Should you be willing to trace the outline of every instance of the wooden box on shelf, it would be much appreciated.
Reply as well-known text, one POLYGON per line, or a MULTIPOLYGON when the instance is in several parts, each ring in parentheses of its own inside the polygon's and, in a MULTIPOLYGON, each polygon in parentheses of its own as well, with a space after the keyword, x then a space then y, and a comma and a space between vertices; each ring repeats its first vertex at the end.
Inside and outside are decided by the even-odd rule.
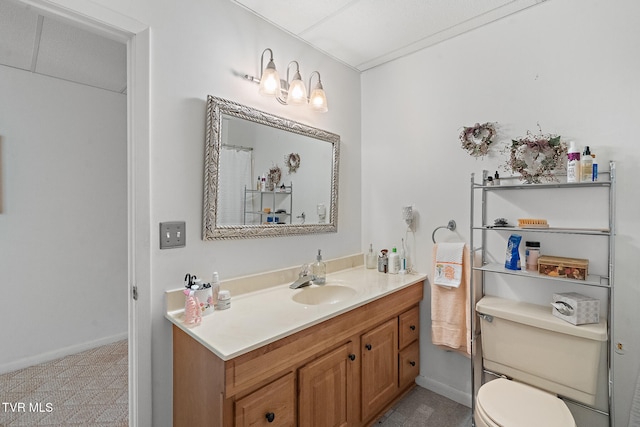
POLYGON ((580 280, 587 280, 589 260, 585 259, 572 258, 542 255, 538 258, 538 272, 543 275, 554 277, 565 278, 580 280))

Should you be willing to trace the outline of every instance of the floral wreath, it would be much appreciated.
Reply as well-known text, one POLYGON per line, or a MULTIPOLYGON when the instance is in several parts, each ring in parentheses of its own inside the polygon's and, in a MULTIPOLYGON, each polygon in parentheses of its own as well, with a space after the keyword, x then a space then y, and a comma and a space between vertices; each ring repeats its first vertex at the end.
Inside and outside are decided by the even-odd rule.
POLYGON ((277 166, 274 166, 269 169, 268 177, 270 190, 272 190, 277 186, 281 179, 282 173, 281 169, 277 166))
POLYGON ((299 154, 295 153, 292 153, 287 156, 285 156, 285 165, 287 166, 289 175, 290 174, 296 172, 300 165, 300 158, 299 154))
POLYGON ((520 174, 522 179, 527 183, 540 183, 543 181, 558 181, 553 171, 559 168, 564 168, 564 163, 562 160, 566 158, 567 148, 565 143, 561 141, 561 137, 557 135, 545 134, 541 134, 535 135, 527 130, 527 136, 512 140, 511 146, 506 148, 509 152, 509 158, 506 163, 505 167, 507 171, 520 174))
POLYGON ((475 157, 478 157, 486 155, 492 142, 496 135, 495 124, 488 122, 481 125, 478 123, 471 127, 464 127, 459 137, 463 149, 469 152, 469 154, 475 157))

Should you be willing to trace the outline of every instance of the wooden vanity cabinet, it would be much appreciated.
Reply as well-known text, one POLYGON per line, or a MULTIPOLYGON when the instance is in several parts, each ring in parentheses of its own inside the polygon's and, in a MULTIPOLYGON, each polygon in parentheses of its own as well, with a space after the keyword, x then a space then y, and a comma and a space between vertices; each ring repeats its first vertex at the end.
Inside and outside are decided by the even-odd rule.
POLYGON ((417 306, 399 316, 399 386, 401 389, 413 383, 420 371, 420 353, 418 341, 420 330, 419 308, 417 306))
POLYGON ((414 380, 419 372, 419 317, 418 304, 423 294, 423 282, 418 282, 384 297, 225 362, 181 329, 174 325, 173 371, 174 385, 173 425, 177 427, 200 425, 219 427, 244 426, 368 426, 414 385, 414 380))
POLYGON ((398 391, 398 365, 397 361, 398 353, 398 319, 394 318, 362 335, 361 340, 362 368, 362 415, 365 420, 376 414, 398 391))
POLYGON ((359 390, 356 385, 357 359, 353 342, 351 341, 307 364, 298 370, 298 379, 299 389, 298 404, 299 426, 338 426, 345 427, 357 424, 354 398, 359 390))
POLYGON ((296 425, 296 391, 295 378, 293 373, 288 373, 287 375, 271 383, 240 399, 235 402, 235 426, 241 427, 258 426, 292 426, 296 425))

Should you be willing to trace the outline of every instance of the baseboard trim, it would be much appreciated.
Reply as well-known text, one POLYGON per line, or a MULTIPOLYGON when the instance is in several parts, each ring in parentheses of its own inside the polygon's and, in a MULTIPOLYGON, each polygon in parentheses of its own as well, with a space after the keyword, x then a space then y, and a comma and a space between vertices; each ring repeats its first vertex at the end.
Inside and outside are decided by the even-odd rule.
POLYGON ((416 384, 420 386, 468 407, 471 407, 471 398, 470 394, 453 388, 446 384, 438 382, 423 376, 418 376, 416 379, 416 384))
POLYGON ((111 344, 128 338, 128 332, 124 332, 119 334, 106 337, 100 339, 82 343, 58 349, 34 356, 20 359, 12 362, 6 363, 0 365, 0 374, 11 372, 50 361, 73 354, 88 350, 105 345, 111 344))

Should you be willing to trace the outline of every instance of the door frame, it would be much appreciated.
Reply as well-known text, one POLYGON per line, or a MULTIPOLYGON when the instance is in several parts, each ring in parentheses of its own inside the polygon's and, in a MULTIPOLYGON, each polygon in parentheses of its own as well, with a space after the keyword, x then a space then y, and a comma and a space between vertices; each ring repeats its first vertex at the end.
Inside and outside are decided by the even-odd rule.
POLYGON ((127 48, 127 192, 128 302, 128 362, 129 425, 135 427, 152 426, 151 323, 151 278, 149 144, 150 127, 149 100, 150 72, 150 45, 149 26, 94 3, 83 0, 17 0, 22 3, 34 8, 41 14, 63 20, 83 29, 126 44, 127 48), (134 286, 137 291, 137 300, 133 298, 134 286))

